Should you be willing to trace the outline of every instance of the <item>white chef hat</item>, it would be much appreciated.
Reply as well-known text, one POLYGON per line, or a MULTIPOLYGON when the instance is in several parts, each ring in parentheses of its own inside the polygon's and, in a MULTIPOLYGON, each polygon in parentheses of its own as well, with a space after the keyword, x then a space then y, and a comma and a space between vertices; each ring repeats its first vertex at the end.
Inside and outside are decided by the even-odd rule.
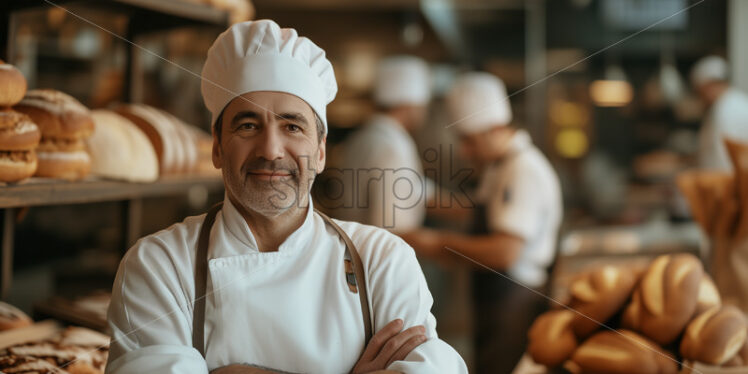
POLYGON ((412 56, 392 56, 384 59, 379 63, 376 76, 374 91, 374 98, 377 104, 387 107, 406 104, 413 104, 420 105, 427 104, 430 99, 431 84, 428 65, 422 59, 412 56))
POLYGON ((690 79, 693 86, 698 87, 703 84, 713 81, 726 81, 728 78, 728 68, 727 63, 723 57, 712 55, 703 58, 695 64, 691 71, 690 79))
POLYGON ((512 119, 512 113, 505 86, 501 79, 492 74, 483 72, 469 72, 458 77, 446 97, 447 106, 457 131, 468 134, 479 133, 494 127, 508 125, 512 119))
POLYGON ((205 104, 212 114, 212 126, 231 100, 245 93, 259 91, 274 91, 292 94, 307 102, 327 127, 326 107, 334 98, 337 92, 337 85, 331 63, 326 59, 324 51, 307 38, 298 36, 296 29, 282 28, 272 20, 259 20, 236 23, 219 36, 208 51, 206 63, 203 67, 201 89, 205 104))

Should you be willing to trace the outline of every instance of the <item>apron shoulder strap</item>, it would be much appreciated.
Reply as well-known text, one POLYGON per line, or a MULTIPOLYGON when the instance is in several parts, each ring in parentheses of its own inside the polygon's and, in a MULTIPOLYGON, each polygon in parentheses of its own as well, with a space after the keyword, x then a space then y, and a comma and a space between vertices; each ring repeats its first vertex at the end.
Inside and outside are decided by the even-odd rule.
POLYGON ((365 334, 365 347, 372 338, 372 323, 370 310, 368 300, 368 291, 366 283, 366 277, 362 261, 356 248, 351 239, 340 226, 335 223, 331 218, 319 211, 315 211, 321 218, 337 232, 344 242, 346 247, 345 260, 345 266, 346 280, 351 291, 358 294, 363 318, 363 322, 365 334))
POLYGON ((201 227, 199 236, 195 262, 194 280, 195 294, 193 312, 193 319, 192 342, 194 348, 198 350, 203 357, 205 357, 204 324, 206 305, 207 274, 208 268, 208 252, 210 241, 210 233, 216 217, 222 207, 222 203, 218 203, 209 210, 201 227))
MULTIPOLYGON (((205 358, 204 324, 205 319, 208 261, 208 252, 210 241, 210 233, 216 217, 222 206, 222 202, 212 207, 207 213, 200 230, 196 255, 194 276, 195 294, 193 313, 192 345, 205 358)), ((331 219, 323 213, 315 210, 317 214, 340 235, 346 246, 344 269, 349 289, 353 292, 358 294, 362 312, 365 335, 365 347, 372 338, 372 326, 364 268, 358 252, 350 237, 331 219)))

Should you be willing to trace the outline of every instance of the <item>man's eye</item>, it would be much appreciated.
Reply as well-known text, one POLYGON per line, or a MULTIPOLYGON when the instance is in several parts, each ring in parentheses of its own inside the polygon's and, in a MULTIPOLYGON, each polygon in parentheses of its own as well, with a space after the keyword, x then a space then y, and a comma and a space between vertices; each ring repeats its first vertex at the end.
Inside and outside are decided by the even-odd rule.
POLYGON ((292 132, 296 132, 301 131, 301 127, 297 125, 293 124, 287 124, 286 126, 288 130, 292 132))
POLYGON ((248 122, 244 123, 241 123, 238 127, 238 129, 243 130, 250 130, 255 129, 257 128, 257 124, 248 122))

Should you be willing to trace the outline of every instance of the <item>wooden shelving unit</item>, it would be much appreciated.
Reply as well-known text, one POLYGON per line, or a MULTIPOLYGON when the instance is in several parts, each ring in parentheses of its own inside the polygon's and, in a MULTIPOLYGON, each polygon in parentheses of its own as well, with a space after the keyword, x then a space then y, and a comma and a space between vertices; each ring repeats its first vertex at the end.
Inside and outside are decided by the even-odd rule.
POLYGON ((186 194, 193 187, 200 186, 212 191, 223 188, 222 180, 217 177, 189 176, 166 176, 153 183, 132 183, 103 180, 92 180, 77 182, 67 182, 55 180, 32 181, 23 184, 0 187, 0 209, 40 206, 89 203, 138 199, 168 195, 186 194))
MULTIPOLYGON (((0 299, 6 299, 12 282, 14 237, 15 225, 19 210, 29 207, 118 201, 122 203, 123 239, 122 246, 125 250, 140 237, 140 223, 144 198, 186 194, 194 187, 204 188, 211 192, 221 191, 224 185, 219 177, 192 176, 166 176, 153 183, 130 183, 93 179, 77 182, 67 182, 56 180, 32 180, 16 185, 0 186, 0 228, 2 232, 0 239, 0 299)), ((116 35, 126 45, 127 59, 123 97, 126 102, 142 102, 142 94, 138 88, 139 81, 143 78, 138 56, 137 37, 143 34, 180 27, 213 27, 224 30, 228 25, 228 14, 209 5, 183 0, 1 0, 0 5, 0 58, 12 63, 14 59, 14 45, 17 13, 24 10, 63 7, 77 17, 76 10, 83 9, 114 13, 127 16, 128 20, 124 35, 116 35)))

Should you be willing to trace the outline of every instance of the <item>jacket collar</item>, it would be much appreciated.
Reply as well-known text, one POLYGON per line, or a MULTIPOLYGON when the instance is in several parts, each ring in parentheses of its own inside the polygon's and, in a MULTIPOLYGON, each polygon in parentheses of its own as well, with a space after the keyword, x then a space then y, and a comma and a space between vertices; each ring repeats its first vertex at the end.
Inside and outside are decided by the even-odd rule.
MULTIPOLYGON (((257 242, 249 226, 241 214, 226 194, 221 214, 224 226, 229 233, 229 236, 236 240, 243 249, 234 248, 232 252, 240 252, 235 254, 257 253, 261 253, 258 248, 257 242)), ((311 196, 309 196, 309 203, 304 221, 301 226, 289 235, 286 239, 279 247, 278 252, 283 253, 289 253, 298 251, 308 243, 313 234, 314 228, 314 210, 311 196)), ((222 257, 217 252, 216 257, 222 257)))

